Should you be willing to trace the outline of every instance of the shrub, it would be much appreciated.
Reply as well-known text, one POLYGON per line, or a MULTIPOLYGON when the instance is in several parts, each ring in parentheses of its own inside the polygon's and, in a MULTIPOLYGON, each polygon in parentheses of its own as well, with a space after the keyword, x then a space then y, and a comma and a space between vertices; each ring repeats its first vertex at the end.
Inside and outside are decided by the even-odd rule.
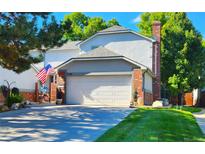
POLYGON ((12 88, 11 92, 13 93, 11 94, 18 95, 19 95, 19 89, 15 87, 13 88, 12 88))
POLYGON ((23 97, 20 95, 16 95, 12 94, 9 96, 8 97, 6 101, 8 107, 10 108, 12 105, 12 104, 17 103, 21 103, 23 101, 23 97))

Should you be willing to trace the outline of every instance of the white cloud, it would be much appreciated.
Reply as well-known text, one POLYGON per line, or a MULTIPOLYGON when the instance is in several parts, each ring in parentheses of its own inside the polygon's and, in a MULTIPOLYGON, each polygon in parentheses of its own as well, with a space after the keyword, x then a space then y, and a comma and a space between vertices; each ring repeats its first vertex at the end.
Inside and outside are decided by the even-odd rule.
POLYGON ((132 20, 132 22, 137 23, 141 21, 141 16, 139 14, 137 17, 132 20))

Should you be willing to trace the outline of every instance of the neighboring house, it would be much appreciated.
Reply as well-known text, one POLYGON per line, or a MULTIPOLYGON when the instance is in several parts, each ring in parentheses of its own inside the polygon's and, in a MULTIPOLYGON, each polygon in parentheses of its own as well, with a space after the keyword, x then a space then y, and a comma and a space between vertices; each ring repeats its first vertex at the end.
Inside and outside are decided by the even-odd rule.
MULTIPOLYGON (((35 95, 35 83, 38 81, 35 75, 37 72, 37 71, 33 66, 28 70, 22 73, 18 74, 12 71, 5 69, 0 66, 0 85, 7 85, 6 81, 8 81, 10 85, 12 82, 11 88, 14 87, 18 87, 20 90, 22 94, 26 99, 30 100, 34 100, 35 98, 34 93, 35 95), (15 83, 12 83, 13 82, 15 83)), ((2 102, 4 98, 3 98, 0 93, 0 102, 2 102)))
MULTIPOLYGON (((7 80, 9 83, 14 82, 16 82, 10 87, 18 87, 25 98, 26 99, 33 101, 36 101, 36 84, 38 81, 37 77, 36 76, 37 72, 43 68, 44 64, 44 62, 42 62, 38 64, 33 64, 30 69, 25 71, 25 72, 18 74, 13 71, 5 69, 3 69, 0 65, 0 85, 6 85, 6 82, 3 80, 7 80)), ((46 52, 45 57, 45 65, 49 63, 54 67, 59 66, 57 65, 61 64, 72 57, 79 55, 79 48, 75 45, 80 42, 79 41, 75 41, 73 42, 69 42, 60 47, 56 48, 54 48, 46 52)), ((37 51, 31 51, 31 55, 36 56, 40 53, 37 51)), ((3 101, 3 97, 0 92, 0 102, 3 101)), ((47 85, 49 85, 48 82, 47 85)))
MULTIPOLYGON (((114 26, 101 31, 81 42, 69 42, 62 47, 49 50, 45 55, 45 64, 50 63, 56 70, 58 74, 51 77, 49 81, 50 82, 65 89, 65 94, 64 103, 67 104, 103 105, 128 106, 133 99, 133 95, 137 92, 140 105, 151 105, 153 101, 160 98, 160 30, 161 26, 159 22, 154 22, 153 27, 153 38, 149 38, 130 30, 120 26, 114 26)), ((51 100, 55 101, 55 86, 49 86, 50 92, 51 100)), ((40 70, 43 66, 43 63, 33 66, 36 70, 40 70)), ((32 82, 36 82, 36 79, 32 79, 32 82)), ((34 75, 30 73, 31 79, 34 75)))

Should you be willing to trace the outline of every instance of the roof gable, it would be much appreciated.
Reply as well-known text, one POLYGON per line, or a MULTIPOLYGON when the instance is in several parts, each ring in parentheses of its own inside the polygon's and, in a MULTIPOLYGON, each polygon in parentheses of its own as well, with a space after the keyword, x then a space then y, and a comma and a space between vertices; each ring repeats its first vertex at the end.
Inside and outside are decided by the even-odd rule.
POLYGON ((107 57, 122 56, 106 48, 102 47, 97 47, 99 48, 96 48, 86 53, 82 54, 79 56, 77 57, 82 58, 86 58, 84 57, 88 58, 89 56, 89 58, 94 57, 107 57))
POLYGON ((113 34, 120 33, 131 33, 140 37, 149 41, 153 42, 157 41, 153 38, 150 38, 136 32, 121 26, 115 26, 117 25, 113 26, 98 32, 92 36, 87 39, 83 41, 78 43, 78 45, 81 45, 94 38, 99 35, 113 34))

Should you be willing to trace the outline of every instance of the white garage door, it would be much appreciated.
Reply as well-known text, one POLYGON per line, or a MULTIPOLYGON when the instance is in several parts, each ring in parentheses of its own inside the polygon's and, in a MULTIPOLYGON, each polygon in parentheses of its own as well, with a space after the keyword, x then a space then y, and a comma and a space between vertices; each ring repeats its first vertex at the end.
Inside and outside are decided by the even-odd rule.
POLYGON ((120 76, 114 75, 112 76, 71 76, 67 77, 67 84, 66 103, 69 104, 77 104, 98 105, 102 105, 119 106, 123 105, 124 106, 129 106, 131 99, 131 75, 124 75, 120 76))

